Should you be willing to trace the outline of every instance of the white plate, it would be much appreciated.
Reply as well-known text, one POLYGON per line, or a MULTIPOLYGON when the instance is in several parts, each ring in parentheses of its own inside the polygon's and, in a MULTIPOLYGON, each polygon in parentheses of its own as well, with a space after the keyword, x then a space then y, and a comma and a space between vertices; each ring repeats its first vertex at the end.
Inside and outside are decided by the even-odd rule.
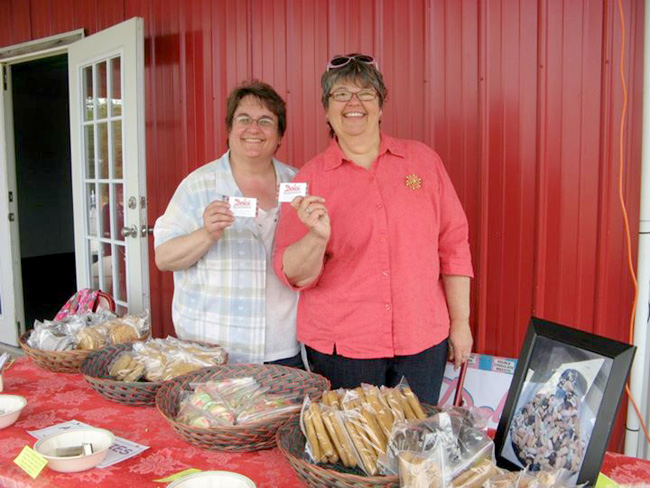
POLYGON ((234 472, 224 471, 206 471, 183 477, 169 484, 166 488, 256 488, 255 483, 247 477, 234 472))

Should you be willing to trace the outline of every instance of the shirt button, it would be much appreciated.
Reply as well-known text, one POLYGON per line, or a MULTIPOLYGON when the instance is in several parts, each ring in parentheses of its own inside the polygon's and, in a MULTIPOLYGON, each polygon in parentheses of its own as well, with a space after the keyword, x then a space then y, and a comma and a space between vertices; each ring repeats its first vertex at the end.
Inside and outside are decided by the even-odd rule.
POLYGON ((391 306, 390 304, 386 304, 385 307, 386 311, 390 311, 391 310, 391 306))
POLYGON ((389 271, 384 271, 382 272, 383 276, 387 276, 385 277, 389 276, 389 271))
POLYGON ((380 242, 384 243, 387 242, 387 238, 385 237, 381 237, 380 240, 380 242))
POLYGON ((378 203, 377 202, 376 207, 379 209, 383 208, 383 204, 382 203, 378 203))

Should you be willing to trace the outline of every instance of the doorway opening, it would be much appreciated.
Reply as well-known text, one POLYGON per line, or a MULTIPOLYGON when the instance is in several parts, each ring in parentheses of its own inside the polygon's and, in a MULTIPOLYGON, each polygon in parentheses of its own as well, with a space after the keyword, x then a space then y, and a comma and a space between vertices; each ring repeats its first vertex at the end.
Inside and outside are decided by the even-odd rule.
POLYGON ((70 139, 68 72, 68 54, 63 54, 12 65, 14 136, 20 249, 26 329, 33 327, 34 320, 52 319, 64 303, 76 290, 76 277, 70 139))

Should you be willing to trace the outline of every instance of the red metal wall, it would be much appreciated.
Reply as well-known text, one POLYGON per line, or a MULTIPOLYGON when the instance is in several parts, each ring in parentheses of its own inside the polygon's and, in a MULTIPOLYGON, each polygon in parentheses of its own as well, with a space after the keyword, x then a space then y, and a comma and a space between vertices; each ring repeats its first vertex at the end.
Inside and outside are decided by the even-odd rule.
MULTIPOLYGON (((472 299, 477 351, 516 357, 531 314, 625 341, 633 292, 626 265, 624 227, 617 195, 619 127, 623 95, 618 70, 622 35, 616 1, 594 0, 310 0, 195 0, 5 0, 0 3, 0 47, 80 28, 90 34, 136 15, 146 19, 147 164, 151 222, 162 213, 177 184, 188 172, 220 155, 225 150, 224 103, 228 91, 241 80, 255 76, 274 85, 289 103, 289 128, 278 157, 299 167, 326 146, 327 134, 319 98, 319 78, 330 55, 355 51, 374 53, 390 90, 382 127, 395 136, 423 140, 441 153, 469 216, 476 275, 472 299)), ((623 191, 632 225, 632 251, 635 256, 640 184, 643 1, 624 0, 625 32, 625 69, 630 99, 623 139, 624 167, 623 191)), ((170 308, 173 287, 170 274, 160 274, 151 262, 152 311, 157 334, 171 331, 170 308)))

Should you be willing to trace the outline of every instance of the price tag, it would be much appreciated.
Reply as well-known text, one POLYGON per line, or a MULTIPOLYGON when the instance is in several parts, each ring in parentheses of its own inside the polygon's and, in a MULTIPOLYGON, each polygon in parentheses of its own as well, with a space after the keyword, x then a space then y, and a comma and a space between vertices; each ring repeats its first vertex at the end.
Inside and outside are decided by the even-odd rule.
POLYGON ((610 478, 606 476, 601 472, 598 477, 595 486, 595 488, 618 488, 620 485, 614 481, 610 478))
POLYGON ((307 195, 307 183, 301 182, 303 183, 298 182, 296 183, 280 183, 279 189, 278 200, 280 202, 291 202, 295 197, 299 196, 303 197, 307 195))
POLYGON ((164 478, 160 479, 153 480, 154 482, 161 483, 169 483, 174 481, 180 478, 196 473, 201 472, 201 470, 196 468, 190 468, 183 471, 176 473, 164 478))
POLYGON ((227 200, 230 205, 230 208, 235 217, 255 217, 257 212, 257 198, 252 198, 229 196, 227 200))
POLYGON ((38 453, 29 446, 25 446, 20 453, 13 461, 30 476, 34 479, 38 476, 47 464, 49 462, 45 458, 38 453))

